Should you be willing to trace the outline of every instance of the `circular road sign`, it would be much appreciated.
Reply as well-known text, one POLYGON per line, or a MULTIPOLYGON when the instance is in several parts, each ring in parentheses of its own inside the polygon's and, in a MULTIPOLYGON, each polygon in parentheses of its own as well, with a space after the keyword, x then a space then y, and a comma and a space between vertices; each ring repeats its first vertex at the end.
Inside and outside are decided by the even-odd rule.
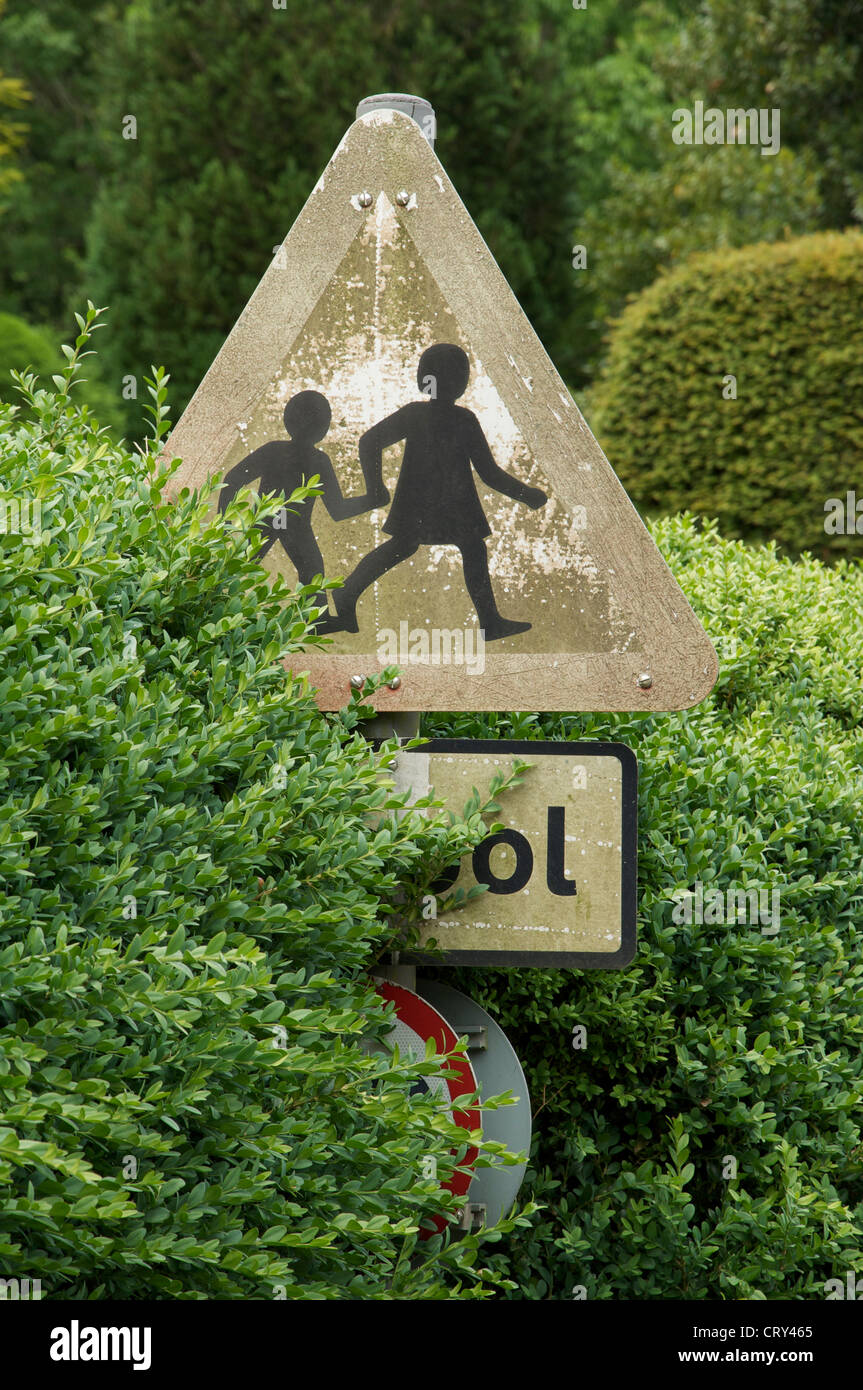
MULTIPOLYGON (((497 1022, 472 999, 442 982, 420 979, 416 985, 423 997, 446 1017, 452 1030, 461 1036, 467 1033, 470 1060, 478 1082, 481 1097, 511 1092, 518 1104, 481 1112, 481 1123, 484 1138, 504 1143, 511 1153, 529 1153, 532 1133, 530 1098, 524 1074, 514 1049, 497 1022)), ((481 1168, 474 1173, 467 1197, 474 1223, 491 1225, 510 1210, 524 1178, 526 1163, 515 1166, 481 1168)))
MULTIPOLYGON (((397 1045, 401 1054, 421 1059, 425 1057, 427 1039, 433 1039, 438 1054, 451 1052, 458 1044, 458 1035, 434 1005, 408 989, 389 980, 377 979, 374 987, 382 997, 395 1005, 396 1021, 385 1041, 389 1049, 397 1045)), ((480 1111, 475 1105, 466 1107, 459 1100, 477 1091, 477 1077, 465 1054, 458 1054, 449 1061, 447 1069, 454 1074, 447 1077, 435 1073, 419 1078, 412 1089, 413 1094, 431 1093, 438 1099, 452 1120, 469 1132, 480 1127, 480 1111)), ((456 1196, 466 1196, 471 1183, 471 1170, 477 1157, 477 1150, 471 1147, 450 1179, 442 1185, 456 1196)), ((445 1222, 439 1218, 434 1223, 439 1232, 444 1228, 445 1222)))

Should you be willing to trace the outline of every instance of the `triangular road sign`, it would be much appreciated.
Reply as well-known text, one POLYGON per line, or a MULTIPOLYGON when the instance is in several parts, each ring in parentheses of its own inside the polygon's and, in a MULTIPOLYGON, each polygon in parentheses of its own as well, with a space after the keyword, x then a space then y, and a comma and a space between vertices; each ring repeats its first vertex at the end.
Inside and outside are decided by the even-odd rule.
POLYGON ((351 677, 401 665, 402 682, 375 695, 379 710, 669 710, 694 705, 711 690, 718 670, 713 648, 550 361, 418 124, 397 110, 376 110, 353 123, 167 443, 167 451, 184 459, 173 486, 200 486, 214 472, 226 475, 223 501, 243 484, 288 495, 303 476, 320 475, 326 492, 298 513, 274 509, 261 560, 291 581, 346 576, 346 588, 329 594, 331 647, 302 654, 322 708, 339 709, 349 697, 351 677))

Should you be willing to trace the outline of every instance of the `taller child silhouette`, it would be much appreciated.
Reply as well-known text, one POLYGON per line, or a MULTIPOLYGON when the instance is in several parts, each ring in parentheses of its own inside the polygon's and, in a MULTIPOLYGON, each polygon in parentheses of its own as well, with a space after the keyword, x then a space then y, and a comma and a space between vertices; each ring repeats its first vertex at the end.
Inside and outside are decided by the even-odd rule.
POLYGON ((523 483, 500 468, 495 462, 477 417, 468 409, 454 404, 467 388, 471 368, 466 354, 456 345, 440 343, 428 348, 420 358, 417 380, 427 399, 407 404, 368 430, 359 441, 359 457, 367 488, 367 506, 383 506, 390 498, 382 479, 382 450, 405 439, 404 455, 392 505, 383 530, 391 537, 363 558, 340 590, 333 591, 338 618, 325 620, 321 631, 358 631, 356 604, 360 595, 386 572, 412 555, 422 544, 455 544, 461 552, 465 583, 487 642, 528 630, 531 623, 504 618, 498 611, 490 577, 485 538, 492 534, 475 487, 472 467, 487 486, 536 510, 547 502, 547 495, 540 489, 523 483))

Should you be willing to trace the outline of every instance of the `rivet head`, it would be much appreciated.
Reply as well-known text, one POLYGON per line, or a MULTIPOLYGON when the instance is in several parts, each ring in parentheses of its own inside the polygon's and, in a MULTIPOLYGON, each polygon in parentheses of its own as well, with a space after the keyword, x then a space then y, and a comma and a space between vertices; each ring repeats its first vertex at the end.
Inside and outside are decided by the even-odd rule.
POLYGON ((396 194, 396 201, 401 207, 406 207, 410 201, 410 195, 406 190, 402 189, 396 194))
POLYGON ((387 764, 388 768, 394 770, 398 768, 398 759, 391 759, 387 764))
POLYGON ((357 200, 359 204, 362 208, 367 208, 371 206, 373 201, 371 193, 367 191, 363 191, 358 195, 357 200))
POLYGON ((388 688, 392 690, 398 690, 401 685, 401 679, 399 676, 395 676, 388 684, 388 688))
POLYGON ((639 673, 637 680, 637 685, 642 689, 650 689, 653 684, 653 676, 646 672, 639 673))
POLYGON ((362 689, 365 683, 365 677, 361 675, 353 675, 350 679, 350 686, 354 689, 362 689))

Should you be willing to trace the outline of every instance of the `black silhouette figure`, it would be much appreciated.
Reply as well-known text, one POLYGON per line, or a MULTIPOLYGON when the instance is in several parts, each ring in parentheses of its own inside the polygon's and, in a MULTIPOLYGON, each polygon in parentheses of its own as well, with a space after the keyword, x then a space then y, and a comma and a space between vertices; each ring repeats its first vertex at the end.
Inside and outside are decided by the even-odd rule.
MULTIPOLYGON (((339 521, 368 510, 375 504, 364 497, 350 499, 343 496, 329 456, 313 446, 327 433, 331 420, 331 411, 326 396, 308 389, 295 395, 285 405, 283 420, 290 439, 269 442, 256 449, 227 473, 219 499, 219 511, 223 512, 241 487, 259 477, 261 494, 275 493, 288 498, 294 490, 315 474, 319 475, 323 490, 323 501, 333 519, 339 521)), ((312 528, 312 512, 316 498, 312 497, 294 503, 259 521, 256 525, 266 538, 255 558, 262 559, 276 542, 280 543, 294 566, 301 584, 308 584, 324 572, 324 561, 312 528)), ((327 595, 322 591, 315 596, 319 606, 327 608, 327 595)))
POLYGON ((358 631, 356 604, 360 595, 383 574, 415 553, 421 544, 451 544, 460 548, 465 582, 486 640, 494 640, 528 630, 532 623, 504 618, 498 611, 490 577, 485 539, 491 532, 473 480, 472 467, 489 487, 536 510, 549 500, 541 489, 526 485, 500 468, 495 462, 477 417, 468 409, 454 404, 467 388, 471 369, 467 355, 456 345, 440 343, 428 348, 420 358, 417 381, 427 400, 407 404, 368 430, 359 441, 359 457, 367 488, 366 506, 383 506, 390 498, 382 479, 382 450, 405 439, 404 455, 392 505, 383 529, 391 538, 364 557, 334 597, 338 618, 325 620, 320 631, 358 631))

